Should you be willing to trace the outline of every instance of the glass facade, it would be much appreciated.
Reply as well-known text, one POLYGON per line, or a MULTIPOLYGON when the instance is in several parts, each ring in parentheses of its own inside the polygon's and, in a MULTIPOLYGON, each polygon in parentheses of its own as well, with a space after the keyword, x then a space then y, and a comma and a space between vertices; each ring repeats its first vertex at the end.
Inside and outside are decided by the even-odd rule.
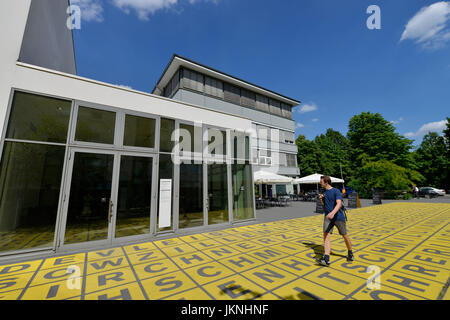
POLYGON ((79 105, 73 101, 20 92, 14 92, 0 163, 0 254, 4 252, 37 248, 51 248, 100 240, 108 242, 130 236, 151 235, 160 232, 211 225, 254 218, 251 170, 249 159, 250 138, 241 136, 233 138, 233 145, 228 146, 227 142, 232 139, 227 130, 207 127, 195 127, 177 120, 148 115, 127 114, 127 110, 107 107, 93 107, 86 103, 79 105), (171 179, 171 222, 169 227, 159 228, 159 189, 161 179, 171 179), (175 128, 179 128, 190 136, 189 151, 195 151, 195 162, 175 163, 171 160, 175 154, 175 128), (244 164, 227 163, 226 158, 244 158, 244 164), (243 152, 237 151, 243 143, 243 152), (207 134, 203 142, 204 129, 207 134), (73 132, 70 139, 67 134, 73 132))

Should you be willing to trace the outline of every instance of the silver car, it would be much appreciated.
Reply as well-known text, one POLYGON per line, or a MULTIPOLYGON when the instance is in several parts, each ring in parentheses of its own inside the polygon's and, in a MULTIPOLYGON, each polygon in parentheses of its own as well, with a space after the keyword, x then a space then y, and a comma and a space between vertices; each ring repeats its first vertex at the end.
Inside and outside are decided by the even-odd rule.
POLYGON ((420 194, 424 196, 426 195, 433 196, 443 196, 445 195, 445 191, 441 189, 437 189, 432 187, 422 187, 424 188, 420 188, 419 193, 420 194))

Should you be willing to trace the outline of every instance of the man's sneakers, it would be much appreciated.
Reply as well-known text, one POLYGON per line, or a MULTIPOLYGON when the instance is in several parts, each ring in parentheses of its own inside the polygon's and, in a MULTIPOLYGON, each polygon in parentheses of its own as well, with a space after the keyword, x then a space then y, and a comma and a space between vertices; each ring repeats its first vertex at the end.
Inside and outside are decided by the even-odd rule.
MULTIPOLYGON (((321 258, 316 260, 318 263, 319 264, 323 266, 330 266, 329 257, 328 255, 325 255, 321 258)), ((348 261, 354 261, 354 256, 352 251, 348 251, 347 260, 348 261)))
POLYGON ((354 256, 352 251, 348 251, 347 260, 348 261, 354 261, 354 256))
POLYGON ((319 264, 323 266, 327 266, 327 268, 330 264, 329 260, 329 256, 323 256, 322 258, 318 259, 315 260, 319 263, 319 264))

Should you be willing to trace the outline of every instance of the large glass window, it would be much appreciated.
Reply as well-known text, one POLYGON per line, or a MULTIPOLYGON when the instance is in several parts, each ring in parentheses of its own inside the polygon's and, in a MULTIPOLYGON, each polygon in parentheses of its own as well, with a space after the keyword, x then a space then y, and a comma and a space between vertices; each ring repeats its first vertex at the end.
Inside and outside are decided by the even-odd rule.
POLYGON ((250 154, 250 137, 244 133, 242 132, 235 131, 230 133, 231 139, 231 157, 235 159, 244 159, 249 160, 250 154))
POLYGON ((147 118, 131 115, 125 115, 125 125, 124 140, 123 144, 126 146, 142 147, 147 148, 154 148, 155 142, 155 129, 156 121, 155 119, 147 118))
POLYGON ((169 119, 161 118, 160 139, 160 151, 163 152, 173 152, 174 144, 174 140, 172 140, 172 135, 175 129, 175 121, 171 119, 169 119))
POLYGON ((183 152, 194 152, 200 154, 202 153, 202 127, 197 128, 191 125, 180 123, 180 155, 183 155, 183 152))
POLYGON ((224 96, 223 86, 223 82, 219 80, 205 76, 205 93, 216 97, 223 98, 224 96))
POLYGON ((5 142, 0 169, 0 251, 7 251, 41 247, 49 247, 53 245, 55 228, 65 151, 65 147, 50 145, 13 142, 5 142))
POLYGON ((183 69, 183 77, 182 84, 184 88, 188 88, 196 91, 203 92, 204 88, 204 76, 201 74, 187 69, 183 69))
POLYGON ((238 105, 240 104, 240 88, 231 84, 227 83, 224 83, 224 100, 238 105))
POLYGON ((152 180, 153 158, 149 157, 121 156, 120 174, 118 194, 115 236, 120 237, 144 234, 150 233, 150 214, 152 187, 152 180))
POLYGON ((116 113, 114 112, 90 108, 80 106, 78 110, 78 114, 75 139, 78 141, 107 144, 114 144, 115 123, 116 119, 116 113))
POLYGON ((248 107, 255 108, 256 104, 256 94, 250 91, 243 89, 241 89, 241 104, 248 107))
POLYGON ((244 164, 232 163, 232 179, 233 209, 233 213, 234 221, 245 220, 254 218, 253 198, 252 177, 252 166, 248 163, 244 164))
POLYGON ((267 97, 257 94, 256 95, 256 109, 265 112, 269 112, 269 100, 267 97))
POLYGON ((200 226, 204 225, 203 212, 203 166, 200 164, 180 164, 179 195, 179 229, 200 226))
POLYGON ((270 113, 281 116, 282 115, 281 108, 281 103, 279 101, 271 99, 269 99, 270 113))
POLYGON ((41 96, 20 92, 15 92, 6 138, 47 142, 62 143, 66 143, 67 134, 71 108, 71 102, 63 100, 41 96))
POLYGON ((12 251, 24 249, 53 246, 54 241, 56 221, 67 137, 72 102, 70 101, 16 91, 14 94, 0 166, 0 251, 12 251), (59 145, 47 145, 48 141, 59 145), (31 142, 25 143, 17 140, 27 140, 31 142), (31 143, 38 140, 39 143, 31 143))
POLYGON ((217 156, 226 155, 227 150, 226 145, 226 131, 219 130, 214 128, 209 128, 208 131, 208 155, 213 155, 217 156))
POLYGON ((297 155, 293 154, 286 154, 287 166, 290 167, 297 167, 296 159, 297 155))

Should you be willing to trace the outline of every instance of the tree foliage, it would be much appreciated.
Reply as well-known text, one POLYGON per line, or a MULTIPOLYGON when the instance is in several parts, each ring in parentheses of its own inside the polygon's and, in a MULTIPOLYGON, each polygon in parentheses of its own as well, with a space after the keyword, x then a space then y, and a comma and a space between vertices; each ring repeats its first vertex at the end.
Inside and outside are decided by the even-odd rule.
POLYGON ((320 152, 314 142, 307 139, 304 135, 299 135, 296 140, 296 144, 298 148, 298 152, 297 156, 298 160, 298 167, 299 165, 301 175, 305 176, 319 172, 320 172, 320 161, 319 163, 320 156, 320 152))
POLYGON ((423 183, 429 186, 448 189, 449 185, 448 183, 449 165, 448 149, 447 148, 445 139, 443 136, 439 136, 436 132, 430 132, 429 134, 425 135, 420 146, 413 154, 418 169, 425 178, 423 183))
POLYGON ((348 151, 349 144, 347 138, 339 132, 332 129, 328 129, 325 134, 318 135, 313 141, 306 139, 304 135, 299 135, 296 141, 298 148, 298 162, 302 176, 305 176, 316 173, 326 174, 332 176, 341 177, 341 165, 344 179, 349 175, 350 170, 349 166, 348 151))
POLYGON ((372 193, 372 189, 381 189, 388 192, 406 190, 410 189, 410 185, 414 182, 410 180, 410 175, 406 169, 391 162, 386 160, 381 160, 373 162, 368 162, 363 166, 355 171, 354 177, 349 185, 360 193, 362 197, 370 197, 372 193))
POLYGON ((402 136, 395 132, 395 127, 378 113, 364 112, 355 116, 350 119, 347 134, 350 146, 350 155, 351 167, 355 170, 364 166, 365 163, 383 160, 389 161, 399 166, 414 169, 414 166, 410 152, 413 141, 402 136))

